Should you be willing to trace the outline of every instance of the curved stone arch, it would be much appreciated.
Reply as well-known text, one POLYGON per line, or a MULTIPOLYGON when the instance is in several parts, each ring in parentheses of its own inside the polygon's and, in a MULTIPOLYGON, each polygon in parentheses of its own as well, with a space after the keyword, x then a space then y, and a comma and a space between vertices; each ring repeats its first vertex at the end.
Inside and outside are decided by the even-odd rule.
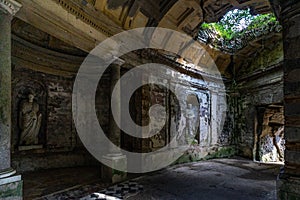
POLYGON ((236 8, 241 9, 251 7, 253 13, 261 13, 272 12, 270 0, 265 0, 259 4, 255 1, 243 1, 243 2, 235 0, 228 1, 212 0, 208 1, 200 0, 202 1, 190 0, 178 0, 168 11, 161 19, 158 25, 160 27, 168 28, 179 31, 184 32, 192 36, 196 36, 200 28, 200 24, 203 22, 211 23, 212 22, 216 22, 224 15, 229 11, 236 8))
POLYGON ((187 104, 192 104, 194 106, 200 105, 200 102, 198 96, 196 94, 190 93, 189 95, 188 93, 186 100, 187 104))
POLYGON ((180 0, 176 2, 162 18, 159 23, 158 26, 159 27, 167 28, 187 33, 188 34, 194 36, 198 31, 199 24, 203 22, 203 12, 198 0, 197 1, 180 0))

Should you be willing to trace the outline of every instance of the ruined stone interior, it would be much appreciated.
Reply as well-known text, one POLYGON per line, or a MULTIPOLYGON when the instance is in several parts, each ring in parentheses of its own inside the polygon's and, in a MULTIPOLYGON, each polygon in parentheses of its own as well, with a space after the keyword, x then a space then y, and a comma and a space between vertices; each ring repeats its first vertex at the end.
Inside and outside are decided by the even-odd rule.
MULTIPOLYGON (((90 121, 79 119, 74 113, 74 101, 81 101, 85 93, 74 95, 74 83, 80 66, 94 48, 106 39, 123 31, 146 27, 168 28, 193 38, 194 43, 184 42, 174 34, 166 34, 162 31, 144 33, 148 37, 157 40, 160 48, 148 48, 131 51, 114 60, 100 78, 94 100, 97 119, 106 136, 116 145, 129 152, 143 153, 158 152, 151 157, 151 163, 158 163, 171 158, 165 151, 158 151, 170 143, 173 150, 188 146, 185 152, 172 163, 171 167, 152 173, 141 179, 134 179, 145 188, 130 199, 160 199, 277 199, 300 199, 300 109, 299 65, 300 51, 300 3, 296 0, 156 0, 149 1, 143 0, 0 0, 0 146, 0 199, 78 199, 83 197, 96 198, 89 196, 125 179, 132 179, 144 174, 127 173, 107 167, 99 162, 85 145, 78 133, 76 124, 85 124, 89 133, 90 121), (228 11, 249 9, 252 15, 274 13, 279 23, 268 29, 253 30, 256 36, 236 39, 230 47, 225 45, 225 41, 214 32, 200 30, 203 23, 218 22, 228 11), (141 85, 130 98, 129 105, 120 104, 120 99, 114 99, 111 94, 119 79, 136 67, 148 63, 156 63, 170 67, 156 73, 151 68, 133 79, 141 85), (139 126, 149 126, 149 133, 158 133, 150 137, 144 138, 133 137, 118 127, 112 115, 111 107, 116 107, 122 127, 126 127, 130 123, 123 110, 129 109, 130 117, 139 126), (162 105, 166 116, 151 108, 157 104, 162 105), (247 197, 241 188, 244 183, 250 192, 247 197), (234 178, 240 182, 230 185, 234 178), (166 50, 171 44, 172 52, 166 50), (195 191, 198 182, 202 185, 195 191), (171 143, 175 137, 176 143, 171 143)), ((131 165, 135 165, 128 157, 111 151, 108 146, 107 162, 124 164, 124 171, 131 165)), ((126 97, 130 82, 122 82, 119 91, 121 99, 126 97)), ((88 110, 92 107, 91 102, 84 102, 81 106, 88 110)), ((115 55, 109 49, 106 55, 100 56, 115 55)), ((94 72, 92 62, 90 73, 94 72)), ((84 92, 90 92, 88 86, 84 92)))

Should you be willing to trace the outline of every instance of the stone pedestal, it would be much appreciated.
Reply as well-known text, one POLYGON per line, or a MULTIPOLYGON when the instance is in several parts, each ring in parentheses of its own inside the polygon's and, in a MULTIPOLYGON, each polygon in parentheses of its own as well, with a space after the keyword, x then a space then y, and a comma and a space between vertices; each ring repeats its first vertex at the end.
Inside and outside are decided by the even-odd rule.
POLYGON ((21 175, 15 175, 16 171, 12 169, 7 169, 9 170, 3 171, 0 174, 0 199, 3 200, 21 200, 22 198, 22 189, 23 184, 21 179, 21 175))
POLYGON ((22 183, 20 175, 15 175, 15 171, 11 167, 11 100, 11 21, 15 13, 20 9, 21 5, 13 0, 1 0, 0 3, 0 52, 1 52, 0 57, 0 199, 2 200, 15 199, 13 200, 22 199, 22 183))
POLYGON ((43 147, 43 145, 30 145, 28 146, 19 146, 18 149, 20 151, 25 151, 29 150, 42 149, 43 147))
POLYGON ((103 157, 103 162, 108 164, 113 167, 112 168, 105 166, 102 167, 102 171, 101 173, 104 180, 111 183, 115 183, 123 181, 127 178, 127 172, 126 174, 127 166, 127 159, 125 155, 119 154, 110 154, 108 155, 103 157), (122 170, 115 170, 116 166, 119 169, 121 168, 122 170))
MULTIPOLYGON (((112 146, 109 148, 110 153, 102 158, 104 163, 108 164, 109 167, 102 165, 102 178, 107 181, 113 183, 120 182, 126 179, 127 175, 127 160, 126 156, 122 154, 119 150, 112 146), (122 169, 117 171, 115 168, 122 169)), ((121 90, 116 91, 116 95, 111 98, 112 105, 117 112, 115 118, 111 114, 110 121, 110 127, 109 138, 112 143, 116 146, 121 147, 121 131, 115 121, 118 121, 120 125, 121 115, 121 90)), ((120 66, 124 63, 119 60, 117 64, 112 64, 111 69, 111 94, 115 86, 120 78, 120 66)))

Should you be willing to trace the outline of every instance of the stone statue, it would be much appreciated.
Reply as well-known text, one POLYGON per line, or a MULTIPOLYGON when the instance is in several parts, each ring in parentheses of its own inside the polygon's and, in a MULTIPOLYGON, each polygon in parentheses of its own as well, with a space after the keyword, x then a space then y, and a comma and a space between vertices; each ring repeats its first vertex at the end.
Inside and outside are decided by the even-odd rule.
POLYGON ((39 111, 39 105, 35 102, 34 101, 34 95, 31 91, 28 96, 28 100, 23 101, 21 104, 19 115, 19 125, 21 130, 20 139, 20 145, 37 145, 38 143, 38 136, 41 124, 42 115, 39 111))
POLYGON ((187 107, 186 114, 187 124, 186 122, 188 135, 193 136, 194 136, 195 132, 195 124, 192 122, 194 122, 194 118, 196 117, 193 109, 193 105, 192 104, 188 104, 187 107))
POLYGON ((185 139, 187 143, 187 144, 191 144, 194 140, 196 135, 196 127, 197 125, 195 121, 196 115, 194 110, 193 109, 193 105, 191 104, 187 104, 187 107, 185 115, 186 117, 186 130, 185 139))

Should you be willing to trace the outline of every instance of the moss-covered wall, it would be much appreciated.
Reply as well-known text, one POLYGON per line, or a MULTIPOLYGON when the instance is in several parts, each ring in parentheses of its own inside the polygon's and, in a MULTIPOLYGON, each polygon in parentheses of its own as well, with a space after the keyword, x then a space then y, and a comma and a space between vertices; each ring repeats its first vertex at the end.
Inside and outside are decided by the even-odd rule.
POLYGON ((241 66, 239 71, 238 72, 237 77, 242 77, 246 75, 252 74, 254 72, 258 70, 264 70, 271 66, 277 65, 279 63, 283 61, 283 44, 282 42, 278 42, 272 46, 263 46, 264 49, 256 53, 255 57, 251 57, 244 62, 241 66))
POLYGON ((23 182, 21 181, 18 181, 14 182, 1 185, 0 186, 0 199, 3 200, 22 200, 23 188, 23 182))
POLYGON ((234 110, 235 119, 234 128, 236 132, 237 141, 239 152, 239 154, 247 157, 252 158, 255 138, 255 129, 256 127, 255 122, 257 114, 257 106, 267 105, 277 103, 283 103, 283 70, 281 62, 283 61, 282 43, 278 43, 274 49, 269 49, 266 47, 263 51, 258 54, 260 55, 246 65, 242 66, 237 76, 235 85, 231 87, 232 93, 231 98, 235 100, 232 110, 234 110))

